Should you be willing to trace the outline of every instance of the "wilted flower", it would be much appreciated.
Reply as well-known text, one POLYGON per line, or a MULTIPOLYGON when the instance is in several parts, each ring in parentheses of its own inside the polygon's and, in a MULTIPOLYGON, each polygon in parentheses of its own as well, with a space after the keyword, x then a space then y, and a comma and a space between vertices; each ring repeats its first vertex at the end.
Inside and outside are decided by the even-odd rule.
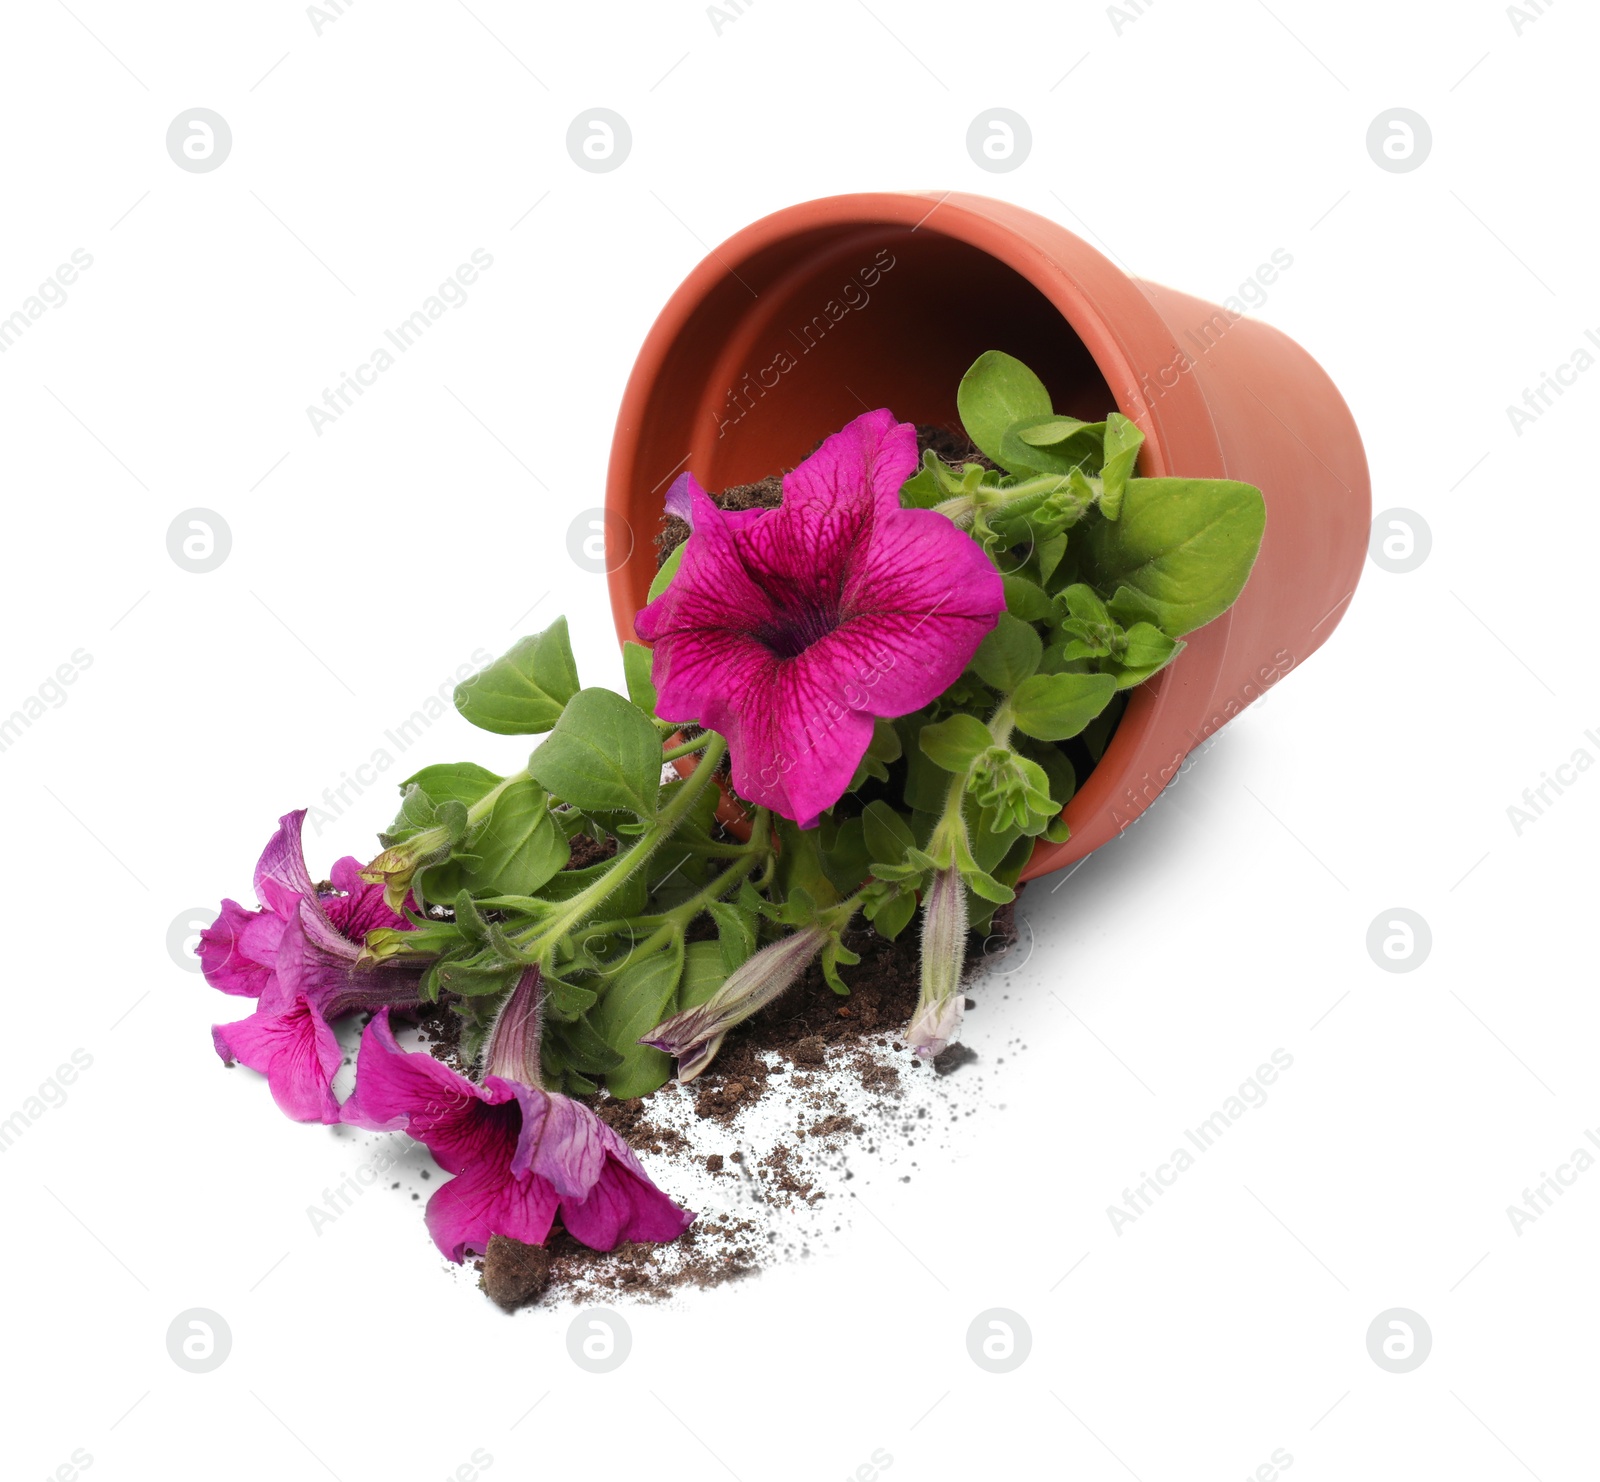
POLYGON ((301 836, 305 809, 285 814, 257 864, 254 888, 265 906, 254 913, 227 899, 215 924, 202 933, 196 950, 208 982, 225 992, 259 998, 257 1011, 244 1019, 212 1027, 215 1048, 226 1063, 241 1063, 266 1075, 275 1101, 294 1120, 338 1123, 341 1114, 330 1085, 342 1058, 330 1024, 357 1009, 416 1002, 422 966, 416 959, 392 958, 376 965, 358 964, 365 935, 374 928, 408 929, 409 923, 385 906, 382 888, 362 883, 360 861, 346 857, 333 865, 330 890, 317 891, 305 865, 301 836))
POLYGON ((932 1060, 959 1035, 965 1001, 962 986, 968 920, 965 885, 957 868, 935 870, 922 902, 924 916, 921 949, 921 992, 907 1035, 908 1046, 920 1057, 932 1060))
POLYGON ((611 1250, 620 1240, 670 1242, 695 1219, 655 1186, 625 1142, 583 1104, 537 1085, 539 972, 529 967, 506 1002, 490 1036, 481 1085, 473 1083, 424 1052, 405 1052, 395 1039, 386 1010, 378 1013, 365 1029, 358 1058, 356 1089, 343 1108, 346 1122, 372 1130, 404 1130, 424 1144, 452 1178, 430 1197, 426 1214, 429 1233, 447 1258, 460 1263, 468 1250, 484 1251, 495 1233, 530 1244, 545 1243, 558 1210, 564 1227, 579 1241, 597 1250, 611 1250))
POLYGON ((668 494, 667 508, 692 526, 678 570, 666 591, 637 616, 636 631, 654 647, 653 672, 662 719, 698 723, 728 737, 735 791, 807 827, 843 795, 872 738, 874 717, 893 718, 915 711, 939 695, 959 676, 1005 605, 1001 577, 978 543, 940 514, 900 506, 899 489, 918 464, 914 427, 879 409, 856 418, 784 478, 780 508, 724 513, 686 472, 668 494))
POLYGON ((681 1082, 691 1081, 709 1066, 719 1049, 726 1032, 771 1002, 798 979, 831 934, 825 927, 809 925, 760 950, 740 965, 704 1003, 678 1014, 648 1032, 641 1041, 677 1059, 677 1079, 681 1082))

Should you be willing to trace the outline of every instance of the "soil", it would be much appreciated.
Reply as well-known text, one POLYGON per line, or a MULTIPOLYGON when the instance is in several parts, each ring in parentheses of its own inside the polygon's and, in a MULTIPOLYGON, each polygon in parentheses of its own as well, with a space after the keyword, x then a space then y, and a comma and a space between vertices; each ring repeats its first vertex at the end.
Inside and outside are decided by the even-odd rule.
POLYGON ((547 1248, 523 1243, 505 1236, 493 1235, 490 1239, 485 1257, 481 1265, 481 1287, 496 1304, 509 1312, 541 1296, 550 1281, 552 1256, 547 1248))
MULTIPOLYGON (((526 1305, 585 1304, 621 1296, 659 1302, 686 1288, 709 1289, 751 1274, 776 1259, 806 1255, 820 1228, 804 1218, 853 1177, 851 1155, 910 1145, 927 1126, 928 1108, 902 1109, 907 1077, 925 1081, 930 1073, 905 1054, 901 1034, 914 1008, 920 985, 919 940, 910 930, 891 943, 866 926, 850 932, 846 942, 863 960, 843 972, 853 991, 846 998, 832 992, 815 965, 787 994, 729 1034, 713 1066, 688 1088, 669 1084, 645 1098, 596 1098, 594 1111, 640 1155, 671 1160, 666 1170, 652 1169, 671 1188, 673 1170, 699 1168, 711 1184, 735 1180, 724 1205, 745 1204, 751 1211, 702 1214, 680 1239, 667 1246, 625 1243, 612 1252, 592 1251, 558 1228, 543 1249, 496 1236, 477 1267, 483 1291, 508 1312, 526 1305), (703 1153, 692 1146, 701 1136, 748 1139, 749 1112, 776 1096, 785 1128, 766 1147, 703 1153)), ((973 933, 968 950, 968 981, 1014 943, 1013 906, 999 909, 986 938, 973 933)), ((432 1053, 447 1061, 459 1048, 444 1027, 457 1016, 434 1009, 421 1023, 432 1053)), ((935 1079, 978 1059, 958 1043, 933 1062, 935 1079)))

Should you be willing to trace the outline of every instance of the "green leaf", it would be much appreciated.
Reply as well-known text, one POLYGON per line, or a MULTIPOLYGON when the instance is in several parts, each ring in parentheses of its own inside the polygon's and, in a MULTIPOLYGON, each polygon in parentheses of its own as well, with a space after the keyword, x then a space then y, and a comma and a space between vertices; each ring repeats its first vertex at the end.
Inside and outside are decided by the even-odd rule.
POLYGON ((869 859, 875 864, 898 864, 904 859, 906 851, 914 846, 915 840, 911 829, 904 819, 882 800, 876 800, 867 806, 862 815, 864 838, 869 859))
POLYGON ((1075 794, 1077 782, 1075 770, 1071 761, 1058 746, 1048 743, 1036 743, 1030 740, 1025 742, 1019 748, 1042 768, 1047 777, 1049 794, 1054 803, 1063 809, 1075 794))
POLYGON ((1116 671, 1118 689, 1126 689, 1144 681, 1166 666, 1185 646, 1184 642, 1169 637, 1152 624, 1140 621, 1126 631, 1124 651, 1120 657, 1116 671))
POLYGON ((1107 706, 1117 689, 1116 679, 1111 675, 1060 673, 1036 675, 1020 684, 1012 697, 1012 708, 1017 728, 1038 740, 1057 741, 1076 736, 1107 706))
POLYGON ((904 719, 897 726, 901 733, 907 770, 902 796, 905 806, 913 810, 936 814, 942 810, 950 784, 949 775, 939 769, 921 749, 917 739, 922 723, 922 712, 904 719))
POLYGON ((1048 584, 1059 566, 1067 550, 1068 538, 1065 533, 1060 533, 1037 543, 1036 549, 1041 581, 1048 584))
POLYGON ((1144 436, 1132 421, 1118 413, 1110 413, 1106 420, 1104 438, 1104 462, 1101 475, 1103 488, 1099 506, 1106 520, 1117 521, 1128 481, 1132 477, 1144 436))
MULTIPOLYGON (((749 958, 756 950, 758 926, 755 911, 735 902, 721 901, 709 905, 708 910, 718 928, 717 948, 724 972, 731 972, 749 958)), ((690 952, 702 943, 691 944, 690 952)))
POLYGON ((965 774, 974 760, 993 744, 994 738, 983 722, 968 714, 958 713, 941 722, 923 727, 919 737, 919 744, 924 754, 942 770, 959 775, 965 774))
POLYGON ((877 717, 874 722, 874 731, 867 750, 868 755, 885 764, 894 763, 903 755, 901 739, 892 722, 877 717))
POLYGON ((660 1087, 667 1079, 672 1065, 666 1054, 639 1043, 639 1037, 670 1017, 684 966, 684 945, 676 936, 668 946, 645 957, 623 971, 605 987, 598 1005, 589 1013, 589 1021, 607 1045, 621 1056, 621 1063, 606 1074, 606 1086, 612 1095, 621 1098, 644 1095, 660 1087))
POLYGON ((1112 617, 1125 628, 1130 628, 1141 622, 1148 622, 1159 627, 1156 611, 1140 596, 1127 586, 1118 586, 1107 605, 1112 617))
POLYGON ((969 666, 983 681, 1002 693, 1008 693, 1037 670, 1043 651, 1042 639, 1032 626, 1007 612, 1002 612, 995 628, 982 641, 969 666))
POLYGON ((521 970, 514 966, 491 965, 477 959, 468 961, 442 962, 436 965, 435 976, 438 986, 441 990, 467 997, 497 993, 510 988, 521 970))
POLYGON ((682 561, 687 542, 682 542, 673 550, 657 572, 648 590, 647 601, 652 603, 668 588, 682 561))
POLYGON ((703 941, 690 944, 686 947, 684 967, 676 1004, 676 1012, 684 1012, 707 1001, 723 983, 731 970, 724 960, 722 950, 716 942, 703 941))
POLYGON ((571 698, 549 737, 533 752, 528 770, 555 797, 584 810, 627 810, 646 820, 655 816, 661 769, 661 748, 655 727, 640 709, 610 690, 588 687, 571 698))
POLYGON ((1041 473, 1066 475, 1077 469, 1090 469, 1101 461, 1105 423, 1084 423, 1068 418, 1046 417, 1025 420, 1012 425, 1002 436, 1000 446, 1002 467, 1026 467, 1041 473), (1031 440, 1044 435, 1050 439, 1042 445, 1031 440), (1056 429, 1067 429, 1061 437, 1052 436, 1056 429))
MULTIPOLYGON (((775 820, 779 843, 777 874, 781 896, 791 905, 797 897, 803 897, 817 907, 826 907, 837 903, 838 893, 825 868, 822 853, 820 829, 801 829, 790 820, 778 816, 775 820)), ((802 924, 803 917, 795 914, 789 924, 802 924)))
POLYGON ((473 762, 428 766, 400 784, 403 791, 414 786, 436 806, 447 801, 457 801, 469 807, 487 794, 504 779, 473 762))
POLYGON ((620 1066, 622 1058, 595 1029, 586 1017, 580 1015, 571 1020, 555 1022, 547 1027, 548 1036, 554 1038, 566 1067, 588 1075, 604 1075, 620 1066))
POLYGON ((1093 761, 1099 762, 1109 744, 1126 705, 1126 694, 1120 692, 1101 714, 1094 719, 1082 732, 1080 742, 1088 751, 1093 761))
POLYGON ((1025 577, 1014 574, 1003 575, 1003 583, 1006 609, 1013 615, 1026 622, 1038 622, 1050 617, 1053 611, 1052 600, 1042 587, 1025 577))
POLYGON ((550 815, 546 792, 532 781, 512 782, 496 799, 487 818, 469 840, 470 858, 463 859, 463 873, 468 888, 478 893, 509 896, 532 896, 566 865, 571 854, 567 840, 550 815))
POLYGON ((1087 533, 1088 576, 1102 592, 1125 586, 1152 613, 1161 630, 1177 638, 1209 622, 1227 610, 1242 590, 1258 552, 1265 521, 1265 505, 1258 488, 1234 481, 1162 478, 1129 480, 1120 519, 1095 524, 1087 533))
POLYGON ((542 632, 523 638, 506 654, 454 689, 455 708, 473 725, 498 734, 537 734, 550 730, 557 722, 564 706, 580 687, 568 636, 567 621, 563 616, 542 632))
POLYGON ((1091 425, 1075 418, 1053 415, 1047 417, 1017 424, 1011 430, 1017 433, 1022 441, 1032 447, 1048 447, 1063 443, 1091 425))
POLYGON ((915 913, 917 904, 915 895, 907 890, 902 890, 879 905, 871 920, 874 928, 881 936, 894 941, 909 923, 915 913))
POLYGON ((658 703, 658 694, 652 678, 652 652, 640 644, 626 640, 623 645, 624 672, 629 698, 638 707, 651 716, 655 716, 658 703))
POLYGON ((839 821, 825 817, 821 829, 828 836, 823 842, 822 856, 824 868, 830 881, 841 894, 847 894, 859 886, 867 874, 869 862, 863 836, 862 822, 859 817, 839 821))
POLYGON ((979 356, 963 377, 957 392, 958 411, 967 436, 990 460, 1015 473, 1000 455, 1001 442, 1006 430, 1019 421, 1049 417, 1051 413, 1050 395, 1039 378, 1018 359, 999 351, 989 351, 979 356))
POLYGON ((589 988, 569 983, 551 974, 545 974, 543 982, 543 1010, 548 1016, 563 1022, 569 1022, 586 1013, 597 1001, 597 994, 589 988))
POLYGON ((1057 599, 1074 620, 1110 629, 1114 621, 1105 604, 1090 586, 1082 583, 1075 583, 1064 589, 1057 599))

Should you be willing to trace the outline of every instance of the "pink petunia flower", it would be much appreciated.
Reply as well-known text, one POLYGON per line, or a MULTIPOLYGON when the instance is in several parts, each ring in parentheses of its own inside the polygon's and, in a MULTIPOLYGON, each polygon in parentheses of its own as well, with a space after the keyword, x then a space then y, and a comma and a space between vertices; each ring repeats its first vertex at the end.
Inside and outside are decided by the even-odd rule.
POLYGON ((361 863, 350 856, 336 862, 331 873, 332 891, 317 892, 305 864, 301 839, 305 810, 285 814, 255 868, 255 890, 264 907, 254 913, 227 899, 215 924, 202 933, 197 949, 207 981, 224 992, 258 998, 257 1011, 244 1019, 213 1027, 213 1042, 225 1064, 239 1063, 266 1074, 275 1103, 294 1120, 338 1123, 341 1111, 330 1085, 342 1059, 331 1022, 358 1009, 417 1002, 421 965, 396 958, 365 966, 358 963, 365 935, 374 928, 409 929, 409 923, 385 906, 382 887, 360 881, 361 863))
POLYGON ((662 719, 699 724, 727 736, 736 792, 807 827, 843 795, 871 740, 874 717, 893 718, 915 711, 943 692, 960 674, 1004 607, 1002 578, 977 542, 938 513, 900 508, 899 489, 918 464, 915 429, 881 409, 858 417, 785 477, 780 508, 724 513, 686 472, 668 494, 667 508, 692 526, 679 569, 665 592, 637 615, 638 636, 654 644, 653 676, 662 719))
POLYGON ((441 1253, 459 1264, 469 1250, 483 1252, 495 1233, 530 1244, 544 1244, 558 1212, 565 1227, 579 1242, 604 1252, 624 1240, 663 1242, 677 1238, 695 1218, 655 1186, 628 1145, 581 1102, 540 1088, 537 1077, 539 972, 531 967, 523 975, 491 1032, 481 1084, 475 1084, 425 1053, 403 1051, 393 1035, 387 1011, 380 1011, 364 1030, 358 1061, 356 1090, 344 1105, 344 1121, 370 1130, 404 1130, 424 1144, 452 1178, 432 1195, 425 1210, 428 1229, 441 1253))

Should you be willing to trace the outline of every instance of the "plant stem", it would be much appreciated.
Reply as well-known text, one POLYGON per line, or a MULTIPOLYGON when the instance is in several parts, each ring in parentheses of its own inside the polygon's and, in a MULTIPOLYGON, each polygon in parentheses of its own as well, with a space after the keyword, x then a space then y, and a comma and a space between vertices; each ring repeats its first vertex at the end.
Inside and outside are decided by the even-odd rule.
POLYGON ((714 733, 704 732, 698 736, 675 746, 664 750, 662 760, 666 762, 671 762, 679 758, 692 754, 705 748, 714 733))
MULTIPOLYGON (((616 924, 638 926, 653 925, 655 929, 642 941, 635 944, 619 962, 605 969, 605 977, 613 977, 666 944, 675 936, 680 935, 701 911, 724 896, 749 874, 751 864, 742 861, 732 866, 686 901, 669 911, 656 916, 635 918, 630 922, 616 924)), ((754 855, 759 850, 750 847, 747 855, 754 855)), ((766 849, 764 840, 759 848, 766 849)))
POLYGON ((554 917, 535 924, 528 937, 518 942, 527 960, 548 966, 546 960, 560 940, 646 864, 660 845, 671 836, 705 788, 712 783, 717 765, 727 748, 726 739, 715 733, 707 733, 710 738, 700 764, 668 805, 649 824, 631 848, 617 857, 611 868, 572 899, 554 917))
MULTIPOLYGON (((1002 509, 1014 515, 1027 513, 1053 494, 1070 487, 1070 475, 1047 474, 1023 481, 1008 488, 1000 489, 985 487, 969 494, 956 495, 934 506, 934 512, 944 515, 961 528, 968 528, 980 512, 985 514, 1002 509)), ((1085 475, 1090 487, 1099 493, 1099 480, 1085 475)))

